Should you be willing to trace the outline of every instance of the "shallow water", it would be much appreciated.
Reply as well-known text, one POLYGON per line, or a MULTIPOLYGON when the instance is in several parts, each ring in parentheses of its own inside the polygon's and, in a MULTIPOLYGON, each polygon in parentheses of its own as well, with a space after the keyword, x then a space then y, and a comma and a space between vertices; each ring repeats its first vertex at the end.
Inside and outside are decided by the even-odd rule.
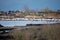
MULTIPOLYGON (((56 21, 51 20, 53 21, 50 20, 45 21, 47 20, 43 21, 45 20, 42 21, 40 20, 38 21, 33 21, 35 20, 31 21, 33 20, 29 20, 27 21, 0 21, 0 24, 4 26, 26 26, 26 24, 50 24, 57 23, 57 21, 56 21)), ((58 22, 59 22, 59 21, 58 20, 58 22)))

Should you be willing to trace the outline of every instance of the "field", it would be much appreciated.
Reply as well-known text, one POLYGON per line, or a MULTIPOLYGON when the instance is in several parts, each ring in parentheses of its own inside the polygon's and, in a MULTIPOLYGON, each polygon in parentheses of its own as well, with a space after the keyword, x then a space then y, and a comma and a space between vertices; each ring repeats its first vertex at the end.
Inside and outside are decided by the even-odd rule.
POLYGON ((31 26, 19 27, 14 27, 14 31, 13 29, 10 33, 9 31, 9 35, 12 35, 8 38, 10 39, 7 38, 3 40, 60 40, 60 24, 47 24, 49 25, 46 24, 44 25, 37 26, 35 25, 36 26, 31 26))

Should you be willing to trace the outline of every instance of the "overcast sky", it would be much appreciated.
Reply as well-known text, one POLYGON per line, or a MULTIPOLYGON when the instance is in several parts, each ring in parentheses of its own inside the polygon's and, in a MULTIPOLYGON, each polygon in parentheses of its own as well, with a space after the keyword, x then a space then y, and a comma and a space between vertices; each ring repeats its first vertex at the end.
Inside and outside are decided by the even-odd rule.
POLYGON ((60 0, 0 0, 0 10, 6 11, 11 10, 20 10, 24 8, 24 6, 27 6, 31 9, 36 9, 34 10, 38 9, 42 9, 47 7, 54 10, 59 9, 60 9, 60 0))

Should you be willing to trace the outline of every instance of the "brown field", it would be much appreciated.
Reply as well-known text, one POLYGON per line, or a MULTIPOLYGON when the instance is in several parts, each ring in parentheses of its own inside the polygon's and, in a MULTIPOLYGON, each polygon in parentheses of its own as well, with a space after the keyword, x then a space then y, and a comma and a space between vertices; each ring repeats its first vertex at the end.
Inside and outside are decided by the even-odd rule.
POLYGON ((0 36, 2 35, 2 37, 0 37, 0 40, 60 40, 60 24, 45 24, 45 25, 40 25, 40 26, 37 26, 35 25, 35 26, 14 27, 14 29, 8 33, 6 34, 6 33, 5 34, 0 34, 0 36), (7 36, 7 35, 9 35, 7 36), (6 36, 6 37, 5 37, 6 36), (4 38, 3 37, 4 37, 4 38), (2 39, 1 39, 2 38, 2 39))
POLYGON ((15 27, 15 28, 12 32, 8 33, 12 35, 12 37, 10 37, 10 40, 60 40, 60 24, 47 24, 49 25, 44 25, 36 26, 32 26, 20 27, 15 27))

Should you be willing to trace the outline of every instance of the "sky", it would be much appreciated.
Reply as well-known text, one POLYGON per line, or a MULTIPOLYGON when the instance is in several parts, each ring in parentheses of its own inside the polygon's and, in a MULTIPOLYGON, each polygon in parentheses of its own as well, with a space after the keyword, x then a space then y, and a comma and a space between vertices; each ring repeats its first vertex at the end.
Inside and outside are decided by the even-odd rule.
POLYGON ((20 10, 24 9, 25 5, 26 6, 31 9, 37 10, 38 9, 42 9, 47 7, 53 10, 55 10, 60 9, 60 4, 59 6, 60 0, 0 0, 0 10, 7 11, 11 10, 15 11, 16 10, 20 10))

